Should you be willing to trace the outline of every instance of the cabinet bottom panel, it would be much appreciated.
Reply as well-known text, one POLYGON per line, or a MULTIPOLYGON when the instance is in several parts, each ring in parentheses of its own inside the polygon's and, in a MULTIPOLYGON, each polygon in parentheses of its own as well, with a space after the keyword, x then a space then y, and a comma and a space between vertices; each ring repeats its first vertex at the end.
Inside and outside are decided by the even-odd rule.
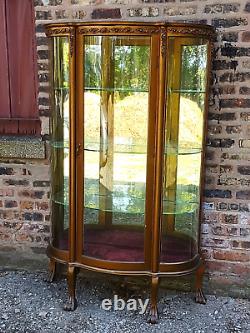
MULTIPOLYGON (((82 254, 89 257, 101 260, 121 262, 134 262, 136 263, 145 261, 144 254, 144 231, 141 227, 133 230, 120 227, 110 227, 108 230, 106 227, 96 226, 85 226, 85 241, 82 254)), ((190 261, 196 254, 196 242, 191 237, 183 236, 179 231, 178 233, 174 233, 164 236, 164 241, 161 253, 161 263, 180 263, 190 261)), ((59 249, 63 250, 67 250, 68 240, 68 231, 66 230, 64 235, 61 239, 59 245, 59 249)))

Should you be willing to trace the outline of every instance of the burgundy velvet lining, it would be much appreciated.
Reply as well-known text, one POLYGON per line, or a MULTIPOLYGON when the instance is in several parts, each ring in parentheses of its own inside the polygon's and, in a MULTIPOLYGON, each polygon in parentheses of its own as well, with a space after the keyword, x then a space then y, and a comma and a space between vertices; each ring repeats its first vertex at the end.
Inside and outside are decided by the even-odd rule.
MULTIPOLYGON (((144 262, 144 233, 141 231, 137 231, 117 229, 100 229, 85 227, 85 235, 84 240, 85 242, 84 255, 98 259, 111 261, 134 262, 144 262)), ((196 243, 190 238, 185 238, 175 235, 163 236, 161 247, 162 248, 161 255, 161 262, 172 263, 190 260, 195 254, 196 243)), ((58 244, 60 249, 67 249, 68 239, 68 231, 58 244)))
POLYGON ((107 230, 85 229, 85 245, 84 254, 88 256, 104 260, 116 261, 139 262, 144 262, 144 236, 143 232, 138 231, 124 230, 107 230))

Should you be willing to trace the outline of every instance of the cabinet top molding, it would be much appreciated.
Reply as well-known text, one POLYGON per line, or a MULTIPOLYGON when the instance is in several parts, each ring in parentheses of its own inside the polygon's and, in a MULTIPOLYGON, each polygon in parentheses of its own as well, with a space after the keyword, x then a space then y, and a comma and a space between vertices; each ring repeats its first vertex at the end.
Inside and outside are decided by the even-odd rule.
POLYGON ((131 34, 139 34, 146 35, 150 34, 167 33, 170 35, 176 35, 180 34, 201 36, 210 39, 214 38, 215 34, 215 28, 209 25, 202 24, 186 23, 180 23, 158 22, 154 23, 150 22, 126 22, 121 22, 74 22, 64 23, 53 23, 45 25, 46 29, 46 34, 51 37, 56 36, 74 35, 75 33, 82 34, 90 35, 107 34, 122 34, 126 33, 131 34))

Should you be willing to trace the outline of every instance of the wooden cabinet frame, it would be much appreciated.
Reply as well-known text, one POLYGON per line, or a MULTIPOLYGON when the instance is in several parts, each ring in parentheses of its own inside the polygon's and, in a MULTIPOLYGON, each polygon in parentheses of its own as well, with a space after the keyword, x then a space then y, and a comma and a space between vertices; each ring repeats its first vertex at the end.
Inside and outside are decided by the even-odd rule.
MULTIPOLYGON (((171 275, 179 276, 196 272, 196 301, 202 303, 206 302, 201 287, 204 265, 201 255, 199 251, 189 260, 178 262, 160 262, 161 240, 161 234, 164 233, 162 208, 163 184, 163 177, 165 165, 167 165, 167 172, 176 173, 177 157, 168 155, 164 157, 164 146, 169 137, 165 133, 165 126, 168 126, 169 114, 172 114, 171 123, 171 141, 177 143, 178 139, 179 105, 180 94, 175 95, 176 101, 174 108, 170 111, 167 107, 168 101, 166 90, 169 84, 168 69, 170 51, 177 55, 176 74, 173 79, 173 85, 178 88, 180 84, 180 55, 181 45, 196 45, 197 39, 201 39, 207 44, 206 91, 208 91, 211 56, 211 41, 214 35, 214 31, 212 27, 204 25, 184 24, 122 22, 99 23, 53 24, 47 25, 47 36, 52 37, 67 36, 69 42, 70 68, 69 72, 70 100, 70 127, 69 142, 70 146, 69 169, 69 245, 68 249, 61 249, 51 244, 48 248, 48 254, 51 259, 50 266, 50 281, 54 278, 57 261, 68 265, 69 302, 65 309, 72 310, 76 308, 75 287, 76 267, 102 272, 121 275, 148 275, 152 280, 151 303, 149 321, 154 324, 158 319, 157 308, 157 293, 159 277, 171 275), (109 61, 109 56, 113 47, 104 36, 115 36, 121 45, 145 45, 145 42, 138 37, 145 36, 150 37, 150 68, 148 116, 147 168, 144 245, 144 262, 122 262, 97 259, 84 254, 84 225, 83 221, 84 197, 84 145, 84 115, 82 111, 84 104, 84 43, 86 36, 102 36, 105 44, 106 56, 103 60, 103 64, 109 61), (168 39, 174 36, 180 40, 175 43, 174 50, 169 50, 168 39), (127 36, 127 40, 123 36, 127 36)), ((114 97, 112 92, 102 92, 101 96, 104 106, 103 112, 106 118, 110 120, 108 131, 111 137, 113 128, 112 117, 109 113, 107 105, 114 97)), ((204 169, 204 131, 201 153, 201 175, 200 192, 202 194, 204 169)), ((174 216, 169 214, 166 218, 166 232, 171 233, 174 228, 174 216)), ((112 212, 102 211, 99 223, 104 224, 111 220, 112 212)), ((112 85, 112 73, 104 72, 103 77, 107 84, 112 85)), ((208 92, 205 96, 204 118, 204 130, 206 127, 206 116, 208 104, 208 92)), ((175 190, 168 196, 175 200, 175 190)), ((105 198, 100 200, 111 200, 103 193, 105 198)), ((106 172, 113 172, 109 167, 106 172)))

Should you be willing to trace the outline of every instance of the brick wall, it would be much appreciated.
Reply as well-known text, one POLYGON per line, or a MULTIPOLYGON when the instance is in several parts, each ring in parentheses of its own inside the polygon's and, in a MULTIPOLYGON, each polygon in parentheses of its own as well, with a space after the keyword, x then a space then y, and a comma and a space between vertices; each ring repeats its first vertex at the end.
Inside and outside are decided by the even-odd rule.
MULTIPOLYGON (((48 56, 47 41, 43 27, 44 23, 74 20, 87 21, 98 20, 177 21, 199 22, 211 24, 217 28, 217 41, 215 45, 212 80, 213 84, 210 102, 207 142, 206 169, 206 186, 204 204, 204 217, 202 227, 202 248, 207 261, 211 280, 221 285, 232 285, 250 287, 250 189, 250 83, 250 1, 240 0, 114 0, 34 0, 35 6, 39 76, 39 110, 42 121, 44 139, 48 133, 49 100, 48 89, 48 56)), ((49 223, 49 208, 48 203, 49 185, 48 167, 45 161, 31 163, 23 160, 19 163, 2 163, 0 170, 0 212, 0 237, 2 244, 22 245, 28 247, 43 247, 48 239, 49 223)))
POLYGON ((49 167, 45 161, 28 161, 23 160, 18 162, 10 161, 2 162, 0 168, 0 242, 1 246, 16 247, 20 247, 24 248, 29 247, 34 248, 46 246, 49 239, 50 225, 49 193, 50 189, 49 172, 49 167))

